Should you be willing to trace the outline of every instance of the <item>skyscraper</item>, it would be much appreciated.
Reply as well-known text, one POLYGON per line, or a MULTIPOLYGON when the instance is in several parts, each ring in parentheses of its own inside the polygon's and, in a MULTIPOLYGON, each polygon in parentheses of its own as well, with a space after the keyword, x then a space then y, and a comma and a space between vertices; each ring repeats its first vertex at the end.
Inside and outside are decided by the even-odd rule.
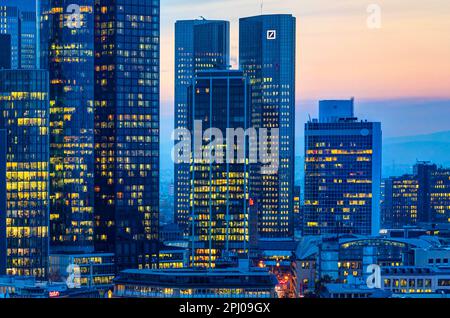
POLYGON ((3 50, 0 50, 0 69, 11 69, 11 36, 8 34, 0 34, 0 46, 3 50))
POLYGON ((431 224, 443 224, 450 223, 450 169, 440 168, 435 164, 428 162, 418 162, 414 165, 413 174, 406 175, 399 177, 391 177, 385 181, 385 196, 382 209, 383 213, 383 227, 400 228, 410 225, 421 224, 428 226, 431 224))
POLYGON ((383 216, 383 227, 388 228, 402 228, 405 226, 411 226, 416 224, 418 220, 418 207, 419 185, 418 179, 412 175, 405 175, 398 177, 391 177, 385 180, 384 201, 382 206, 383 216))
POLYGON ((433 217, 431 209, 430 195, 431 191, 432 183, 432 175, 437 169, 437 165, 433 164, 429 162, 417 162, 413 168, 413 173, 417 178, 419 183, 418 204, 418 218, 419 222, 429 223, 433 222, 433 217))
POLYGON ((439 223, 450 224, 450 168, 438 168, 433 172, 432 177, 432 182, 430 192, 430 201, 431 213, 433 217, 433 222, 439 223))
POLYGON ((295 186, 294 189, 294 204, 293 208, 294 220, 294 226, 295 230, 301 230, 302 228, 303 220, 302 222, 301 199, 301 187, 299 186, 295 186))
POLYGON ((160 0, 96 0, 95 23, 95 231, 95 246, 97 251, 112 252, 116 253, 116 263, 119 270, 126 268, 148 268, 157 266, 159 227, 159 147, 160 25, 160 0))
POLYGON ((7 137, 7 131, 4 129, 0 129, 0 275, 6 275, 7 259, 7 251, 6 228, 7 203, 6 198, 7 198, 6 191, 6 171, 7 137))
POLYGON ((0 34, 7 34, 11 36, 11 69, 36 69, 37 67, 38 38, 37 33, 37 23, 36 19, 37 15, 35 6, 29 6, 26 4, 33 4, 34 1, 24 2, 17 2, 0 0, 0 23, 0 34))
POLYGON ((380 226, 381 153, 381 124, 376 122, 358 121, 353 112, 353 100, 343 101, 320 101, 319 120, 308 121, 305 126, 305 194, 303 235, 344 234, 348 233, 366 235, 378 235, 380 226))
POLYGON ((20 62, 19 64, 21 69, 37 69, 38 49, 37 18, 37 14, 35 8, 29 8, 30 11, 21 11, 20 14, 20 62))
MULTIPOLYGON (((227 69, 230 62, 230 29, 229 22, 225 21, 215 21, 214 20, 196 20, 176 21, 175 27, 175 128, 187 128, 188 120, 188 88, 191 84, 196 72, 212 69, 221 70, 227 69)), ((189 223, 189 197, 190 179, 189 164, 180 163, 176 163, 174 171, 175 175, 175 196, 174 205, 175 221, 186 233, 189 223)))
POLYGON ((89 252, 93 250, 94 242, 94 131, 94 0, 41 0, 41 66, 49 70, 50 82, 50 184, 50 230, 52 251, 75 251, 89 252), (80 14, 74 17, 70 5, 78 6, 80 14))
POLYGON ((296 18, 291 15, 264 15, 240 19, 240 38, 239 51, 240 67, 249 78, 252 89, 252 121, 251 125, 256 128, 279 129, 279 140, 272 151, 279 151, 279 170, 263 174, 259 173, 260 169, 256 169, 252 174, 251 196, 259 202, 259 219, 258 230, 260 237, 269 238, 288 238, 294 236, 293 207, 295 144, 295 84, 296 18))
MULTIPOLYGON (((6 216, 2 205, 0 205, 0 223, 6 222, 6 274, 11 275, 21 275, 45 278, 47 274, 49 237, 48 239, 49 199, 48 187, 49 183, 49 140, 48 136, 49 124, 48 75, 46 71, 38 70, 0 70, 0 129, 6 129, 6 145, 0 146, 0 153, 6 151, 6 192, 7 198, 6 216)), ((0 254, 0 271, 5 262, 1 260, 3 251, 0 254)), ((1 233, 0 240, 3 249, 4 233, 1 233)), ((0 188, 4 180, 0 175, 0 188)), ((3 168, 4 158, 0 162, 3 168)), ((0 139, 5 142, 4 136, 0 139)))
POLYGON ((191 223, 191 241, 193 266, 214 268, 218 260, 228 258, 231 254, 240 255, 248 253, 249 235, 249 219, 248 210, 250 205, 248 189, 249 185, 248 154, 249 150, 245 139, 235 142, 234 131, 241 128, 243 133, 249 126, 249 89, 247 80, 241 71, 211 71, 198 73, 191 88, 188 113, 189 117, 188 127, 191 132, 195 131, 192 142, 194 153, 190 167, 191 175, 191 188, 189 192, 191 223), (212 129, 218 129, 222 134, 222 140, 216 135, 212 136, 212 129), (225 156, 233 158, 235 160, 226 160, 225 156), (227 156, 228 151, 232 151, 232 156, 227 156), (242 154, 237 159, 235 153, 242 154), (233 130, 229 135, 227 129, 233 130), (214 156, 220 159, 215 160, 214 156))
POLYGON ((20 28, 20 13, 19 9, 15 6, 6 6, 0 2, 0 16, 4 17, 0 23, 0 33, 10 35, 11 39, 11 68, 15 69, 19 68, 19 64, 20 28))

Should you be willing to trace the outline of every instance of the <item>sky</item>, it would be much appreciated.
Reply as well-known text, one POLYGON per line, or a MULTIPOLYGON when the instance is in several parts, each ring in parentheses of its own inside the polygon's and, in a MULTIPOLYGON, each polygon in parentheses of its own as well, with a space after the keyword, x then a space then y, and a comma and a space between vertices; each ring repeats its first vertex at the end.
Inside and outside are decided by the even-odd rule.
MULTIPOLYGON (((296 124, 296 154, 302 155, 304 122, 310 117, 317 117, 317 100, 355 97, 356 115, 360 118, 382 122, 383 134, 385 138, 426 134, 450 130, 450 41, 450 0, 269 0, 265 0, 262 12, 266 14, 273 13, 290 13, 297 17, 296 124), (367 10, 372 3, 380 7, 381 27, 374 29, 368 27, 367 21, 371 13, 367 10)), ((173 125, 174 53, 174 24, 176 20, 194 19, 200 16, 210 19, 222 19, 231 21, 231 47, 232 63, 236 68, 238 64, 238 40, 239 18, 261 14, 261 0, 161 0, 161 140, 169 140, 173 125)))
MULTIPOLYGON (((238 64, 238 40, 239 18, 264 13, 290 13, 297 17, 296 92, 296 117, 297 155, 302 155, 303 124, 310 117, 317 117, 317 100, 355 97, 356 115, 361 118, 382 122, 384 138, 430 134, 441 131, 450 131, 450 42, 450 0, 265 0, 261 10, 261 0, 161 0, 161 140, 170 140, 173 124, 174 68, 174 25, 176 20, 193 19, 203 16, 208 19, 223 19, 231 22, 231 47, 232 63, 235 68, 238 64), (372 13, 367 10, 374 3, 380 10, 380 28, 369 28, 367 22, 372 13)), ((2 3, 33 2, 35 0, 0 0, 2 3)), ((171 148, 169 141, 166 148, 171 148)))
MULTIPOLYGON (((450 0, 444 0, 292 0, 264 0, 263 13, 292 13, 297 19, 297 100, 315 100, 327 98, 345 98, 353 96, 357 99, 442 98, 450 98, 450 0), (370 15, 367 11, 369 4, 377 4, 381 10, 381 29, 368 29, 367 20, 370 15)), ((174 51, 174 24, 177 19, 191 19, 203 16, 209 19, 224 19, 231 21, 231 51, 233 64, 238 65, 238 22, 240 17, 261 14, 261 0, 161 0, 161 30, 162 101, 170 103, 173 99, 174 51)), ((163 109, 163 113, 170 114, 172 109, 163 109)))

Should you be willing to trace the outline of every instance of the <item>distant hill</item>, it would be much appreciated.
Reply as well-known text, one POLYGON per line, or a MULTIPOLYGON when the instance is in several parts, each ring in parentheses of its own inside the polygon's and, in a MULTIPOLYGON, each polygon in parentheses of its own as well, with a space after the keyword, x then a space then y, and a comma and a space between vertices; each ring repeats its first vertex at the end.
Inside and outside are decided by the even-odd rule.
POLYGON ((405 173, 410 173, 412 167, 417 160, 424 161, 431 161, 439 165, 450 167, 450 131, 446 131, 437 133, 403 137, 388 138, 383 141, 383 176, 398 175, 405 173))

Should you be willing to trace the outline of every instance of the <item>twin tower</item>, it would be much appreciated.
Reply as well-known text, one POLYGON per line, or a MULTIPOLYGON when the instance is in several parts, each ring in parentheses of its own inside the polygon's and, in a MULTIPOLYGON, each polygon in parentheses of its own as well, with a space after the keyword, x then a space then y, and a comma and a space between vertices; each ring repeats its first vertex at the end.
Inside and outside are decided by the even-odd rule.
MULTIPOLYGON (((239 61, 237 70, 231 70, 230 53, 230 24, 226 21, 194 20, 176 22, 175 48, 175 129, 185 128, 192 132, 195 121, 202 121, 204 130, 214 128, 222 130, 226 129, 253 128, 257 130, 265 129, 278 132, 278 138, 270 137, 269 151, 277 155, 278 168, 270 173, 262 173, 258 164, 250 164, 247 157, 243 163, 208 163, 195 161, 175 164, 175 219, 191 242, 193 266, 214 267, 216 262, 230 255, 248 254, 250 245, 258 238, 293 238, 293 204, 295 145, 295 87, 296 19, 291 15, 262 15, 239 19, 239 61)), ((248 144, 234 146, 245 148, 249 156, 248 144)), ((201 150, 210 150, 206 144, 201 150)), ((268 145, 260 145, 259 150, 268 145)))

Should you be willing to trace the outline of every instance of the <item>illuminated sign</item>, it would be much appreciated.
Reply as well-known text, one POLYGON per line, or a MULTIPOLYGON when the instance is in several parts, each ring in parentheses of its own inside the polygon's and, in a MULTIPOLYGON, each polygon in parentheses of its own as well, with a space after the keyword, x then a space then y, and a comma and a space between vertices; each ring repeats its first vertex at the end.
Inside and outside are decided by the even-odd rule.
POLYGON ((58 297, 60 296, 60 292, 58 291, 50 291, 49 293, 49 297, 52 298, 58 297))

